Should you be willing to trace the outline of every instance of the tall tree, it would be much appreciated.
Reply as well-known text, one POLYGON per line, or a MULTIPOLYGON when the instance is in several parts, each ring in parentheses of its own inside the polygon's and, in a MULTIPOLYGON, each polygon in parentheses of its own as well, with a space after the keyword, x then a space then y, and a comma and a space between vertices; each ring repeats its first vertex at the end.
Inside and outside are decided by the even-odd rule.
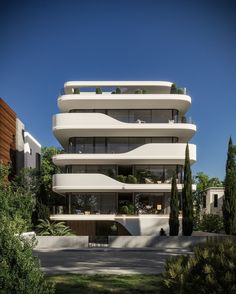
POLYGON ((230 137, 228 145, 228 149, 226 167, 225 186, 225 194, 223 202, 222 210, 223 212, 224 224, 225 232, 228 234, 236 234, 236 174, 235 155, 235 151, 231 137, 230 137))
POLYGON ((184 176, 184 185, 182 193, 182 216, 183 214, 182 221, 182 234, 185 236, 189 236, 192 234, 193 228, 193 207, 192 186, 192 176, 190 164, 189 151, 189 147, 187 143, 185 154, 184 176))
POLYGON ((176 175, 174 174, 172 178, 171 193, 170 207, 169 224, 169 235, 172 236, 177 236, 179 232, 179 218, 178 220, 179 214, 179 205, 178 192, 176 180, 176 175))

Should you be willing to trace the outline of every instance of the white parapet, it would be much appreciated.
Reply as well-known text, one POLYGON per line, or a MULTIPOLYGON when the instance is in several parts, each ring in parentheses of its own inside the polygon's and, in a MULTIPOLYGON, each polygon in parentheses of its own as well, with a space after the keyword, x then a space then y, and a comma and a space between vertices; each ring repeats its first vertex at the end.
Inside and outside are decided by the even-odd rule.
MULTIPOLYGON (((149 143, 136 148, 126 153, 115 154, 58 154, 53 157, 53 161, 55 165, 62 166, 68 165, 87 164, 151 164, 163 164, 184 165, 186 144, 184 143, 149 143)), ((196 162, 196 145, 192 144, 189 144, 189 153, 191 165, 196 162)))
MULTIPOLYGON (((53 175, 53 191, 60 194, 72 192, 170 192, 171 188, 171 183, 165 183, 157 184, 159 183, 151 184, 129 184, 120 182, 103 174, 84 174, 81 173, 77 174, 59 174, 53 175)), ((181 191, 183 187, 183 184, 178 184, 178 190, 181 191)), ((193 185, 193 189, 195 190, 195 185, 193 185)))
POLYGON ((130 109, 132 105, 132 109, 175 109, 182 113, 185 113, 191 105, 191 97, 187 95, 173 94, 118 94, 104 93, 100 95, 93 93, 89 93, 73 94, 68 94, 59 96, 58 101, 58 106, 61 112, 68 112, 73 109, 130 109))
POLYGON ((64 147, 68 142, 69 138, 74 137, 94 137, 98 136, 111 137, 121 137, 125 136, 138 137, 150 137, 154 136, 159 137, 178 137, 180 142, 188 142, 196 132, 196 125, 193 124, 183 123, 124 123, 104 114, 98 113, 61 113, 53 116, 53 131, 55 136, 64 147))

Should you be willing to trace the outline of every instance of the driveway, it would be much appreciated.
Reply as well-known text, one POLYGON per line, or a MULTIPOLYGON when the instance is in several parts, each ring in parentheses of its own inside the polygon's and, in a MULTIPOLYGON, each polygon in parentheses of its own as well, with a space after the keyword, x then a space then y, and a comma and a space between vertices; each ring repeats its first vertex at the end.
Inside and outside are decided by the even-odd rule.
POLYGON ((84 274, 158 274, 164 271, 165 263, 166 259, 175 256, 182 254, 191 254, 191 251, 173 250, 164 251, 148 249, 100 249, 92 248, 90 249, 83 249, 77 250, 73 249, 57 250, 51 251, 43 250, 39 251, 35 250, 34 255, 39 257, 42 269, 45 273, 50 275, 71 273, 84 274))

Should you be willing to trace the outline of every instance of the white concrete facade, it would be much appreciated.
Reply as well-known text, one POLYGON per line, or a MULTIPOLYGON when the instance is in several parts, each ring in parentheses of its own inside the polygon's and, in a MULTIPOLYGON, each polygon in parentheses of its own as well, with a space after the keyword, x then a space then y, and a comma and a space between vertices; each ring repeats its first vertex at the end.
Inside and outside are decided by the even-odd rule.
MULTIPOLYGON (((63 91, 58 100, 58 106, 61 113, 53 116, 53 133, 67 153, 53 156, 53 162, 64 169, 64 172, 53 176, 53 190, 57 193, 65 196, 65 203, 61 205, 63 214, 51 215, 52 220, 79 221, 91 220, 98 221, 108 221, 107 216, 115 212, 115 216, 119 216, 126 205, 135 215, 133 221, 123 216, 121 223, 116 217, 109 220, 120 223, 130 234, 147 235, 157 234, 156 228, 163 225, 167 229, 172 174, 177 173, 179 193, 182 191, 183 169, 186 145, 196 133, 196 125, 184 116, 191 104, 191 97, 186 94, 186 89, 182 89, 178 94, 172 91, 173 83, 158 81, 74 81, 65 83, 63 91), (134 225, 139 223, 145 214, 145 222, 148 227, 139 231, 134 225), (101 203, 92 206, 93 201, 101 203), (83 204, 90 201, 90 206, 83 204)), ((190 157, 191 165, 196 161, 196 148, 195 144, 189 144, 190 157)))
POLYGON ((39 170, 40 169, 41 153, 41 145, 30 133, 25 131, 25 126, 18 117, 16 120, 16 167, 18 175, 20 171, 23 168, 35 168, 39 170))
POLYGON ((202 194, 203 200, 201 212, 203 214, 215 214, 223 216, 222 215, 222 208, 224 196, 224 187, 208 187, 202 194))

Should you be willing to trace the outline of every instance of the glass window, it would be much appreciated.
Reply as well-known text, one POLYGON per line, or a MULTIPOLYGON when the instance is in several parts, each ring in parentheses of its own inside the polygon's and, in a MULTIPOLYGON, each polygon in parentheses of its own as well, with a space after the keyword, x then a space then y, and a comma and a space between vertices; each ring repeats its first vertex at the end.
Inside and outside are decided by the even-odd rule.
POLYGON ((133 137, 135 138, 129 138, 129 150, 132 150, 142 145, 146 144, 146 140, 147 142, 146 138, 141 138, 143 137, 137 138, 133 137))
POLYGON ((129 113, 129 122, 133 122, 133 123, 137 122, 146 123, 150 123, 151 121, 151 110, 130 110, 129 113))
POLYGON ((72 165, 71 169, 71 173, 86 173, 86 169, 85 165, 72 165))
POLYGON ((128 151, 128 138, 107 138, 107 152, 110 153, 123 153, 128 151))
POLYGON ((75 152, 78 153, 93 153, 93 138, 77 138, 76 141, 76 148, 75 152))
POLYGON ((123 109, 121 110, 107 110, 107 115, 117 120, 124 122, 129 122, 128 111, 128 110, 123 109))
POLYGON ((176 173, 176 166, 166 166, 164 167, 165 175, 165 183, 171 183, 172 178, 174 173, 176 173))
POLYGON ((162 109, 164 110, 152 110, 152 123, 167 123, 170 121, 168 120, 173 120, 172 114, 172 110, 168 110, 162 109))
POLYGON ((205 208, 206 208, 206 195, 203 195, 202 198, 202 207, 205 208))
POLYGON ((152 143, 172 143, 172 137, 152 137, 152 143))
POLYGON ((106 151, 105 138, 100 137, 102 138, 97 137, 96 139, 95 137, 95 153, 106 153, 106 151))
POLYGON ((214 207, 217 208, 218 206, 218 194, 214 194, 214 207))

